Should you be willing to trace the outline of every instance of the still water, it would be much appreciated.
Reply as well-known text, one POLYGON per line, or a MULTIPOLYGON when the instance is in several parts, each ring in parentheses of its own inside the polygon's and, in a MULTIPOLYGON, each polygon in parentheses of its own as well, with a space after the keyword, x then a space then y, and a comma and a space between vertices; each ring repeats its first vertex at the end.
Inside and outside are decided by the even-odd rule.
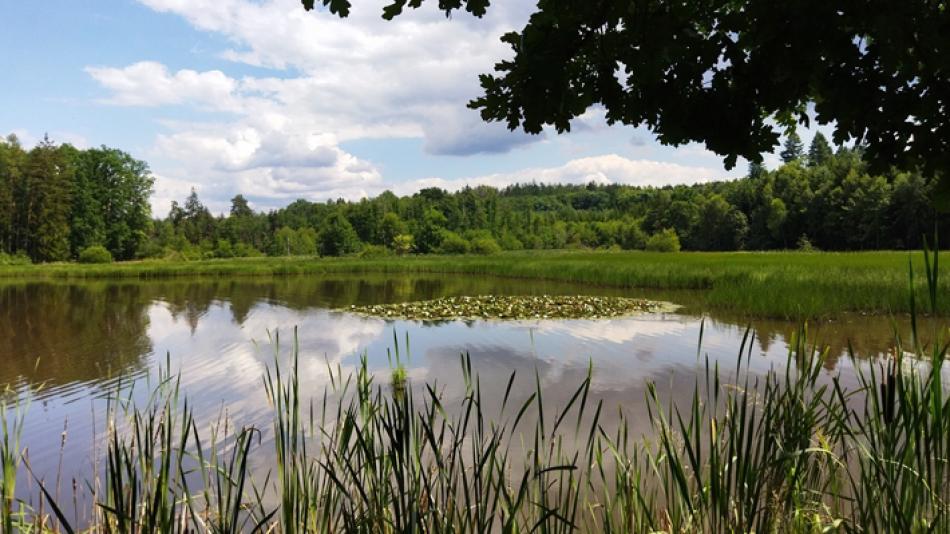
MULTIPOLYGON (((181 389, 199 420, 212 421, 224 412, 239 424, 269 428, 271 417, 261 378, 275 357, 274 338, 279 334, 282 354, 288 352, 296 331, 302 387, 318 398, 329 382, 328 366, 352 371, 365 353, 370 367, 385 379, 396 338, 412 383, 438 383, 448 395, 462 391, 459 355, 468 352, 488 398, 502 395, 511 371, 518 371, 518 387, 532 390, 536 371, 550 403, 565 403, 593 364, 593 394, 608 407, 621 405, 637 419, 645 408, 646 382, 655 381, 668 396, 688 396, 707 359, 733 369, 748 326, 755 335, 747 354, 753 373, 785 365, 789 340, 801 325, 780 321, 752 321, 704 314, 695 295, 684 293, 659 294, 560 283, 458 276, 358 277, 303 277, 204 279, 162 281, 24 282, 0 284, 0 389, 29 407, 22 440, 35 471, 40 477, 84 480, 94 471, 96 439, 102 432, 105 397, 115 389, 156 374, 161 366, 181 374, 181 389), (351 305, 398 302, 450 296, 483 294, 577 294, 645 297, 688 303, 680 312, 598 320, 475 321, 433 323, 390 321, 353 315, 344 310, 351 305)), ((886 318, 849 317, 832 323, 810 325, 810 334, 830 350, 824 373, 852 378, 855 365, 864 365, 892 349, 895 330, 907 327, 886 318), (848 342, 861 357, 857 362, 847 355, 848 342)))

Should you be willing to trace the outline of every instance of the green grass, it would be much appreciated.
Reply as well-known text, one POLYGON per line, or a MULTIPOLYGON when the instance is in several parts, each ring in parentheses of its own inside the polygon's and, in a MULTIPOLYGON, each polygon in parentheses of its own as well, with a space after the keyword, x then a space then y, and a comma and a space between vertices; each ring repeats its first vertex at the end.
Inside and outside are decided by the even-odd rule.
MULTIPOLYGON (((634 289, 699 290, 703 295, 703 306, 708 309, 752 317, 777 317, 786 318, 829 317, 848 312, 883 314, 909 314, 907 270, 911 260, 918 271, 924 267, 919 255, 906 252, 811 253, 789 252, 709 253, 686 253, 533 251, 484 256, 437 256, 362 258, 260 258, 190 262, 143 261, 98 265, 60 264, 0 267, 0 278, 66 278, 70 279, 123 277, 152 278, 183 276, 264 276, 306 274, 371 273, 411 274, 425 273, 485 275, 577 282, 634 289)), ((940 315, 950 315, 950 300, 937 309, 940 315)), ((938 291, 950 292, 950 283, 942 281, 938 291)), ((924 283, 920 281, 915 286, 919 296, 923 296, 924 283)))
MULTIPOLYGON (((623 408, 592 401, 593 367, 562 406, 548 405, 536 373, 533 393, 515 402, 513 372, 496 412, 482 396, 481 384, 468 356, 461 357, 462 395, 445 395, 438 384, 408 384, 401 391, 375 382, 364 360, 354 375, 329 368, 331 386, 309 403, 298 378, 296 342, 289 370, 275 361, 262 381, 273 411, 272 440, 260 441, 261 430, 217 425, 209 437, 196 425, 172 375, 164 375, 143 406, 115 393, 110 404, 105 471, 89 488, 101 488, 90 531, 123 534, 272 532, 276 533, 541 532, 779 532, 783 533, 950 532, 950 395, 943 371, 948 350, 944 331, 933 331, 936 344, 921 346, 916 329, 916 307, 934 310, 939 300, 935 262, 927 267, 925 301, 908 297, 914 327, 911 339, 895 339, 896 357, 858 369, 858 385, 849 389, 837 378, 821 380, 827 352, 808 344, 805 327, 791 344, 786 365, 763 376, 748 371, 754 341, 748 336, 737 349, 736 367, 723 370, 707 361, 705 373, 697 378, 690 402, 664 404, 651 383, 646 396, 650 432, 642 439, 634 436, 623 408), (254 453, 273 457, 271 473, 255 479, 248 460, 254 453), (619 410, 619 423, 606 423, 605 410, 619 410)), ((22 532, 74 531, 51 495, 41 487, 49 512, 31 510, 21 501, 5 503, 0 519, 22 532)), ((23 455, 15 438, 5 437, 0 446, 4 466, 18 467, 23 455)), ((16 427, 23 416, 0 413, 16 427)))

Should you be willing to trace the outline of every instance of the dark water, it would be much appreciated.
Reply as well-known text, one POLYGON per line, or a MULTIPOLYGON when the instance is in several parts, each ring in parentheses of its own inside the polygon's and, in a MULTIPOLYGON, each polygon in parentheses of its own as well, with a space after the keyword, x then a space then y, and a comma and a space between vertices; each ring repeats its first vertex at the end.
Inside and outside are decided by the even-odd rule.
MULTIPOLYGON (((181 388, 200 421, 212 421, 224 411, 239 424, 270 425, 270 416, 261 377, 274 360, 273 338, 278 331, 286 353, 297 327, 302 388, 319 396, 329 381, 328 367, 354 370, 365 351, 371 369, 384 373, 389 368, 388 352, 397 337, 413 383, 438 382, 449 395, 460 390, 459 353, 469 353, 488 397, 501 395, 512 370, 525 378, 517 387, 533 388, 536 369, 551 403, 564 402, 585 376, 590 361, 594 367, 593 394, 607 403, 642 415, 646 382, 654 381, 675 398, 688 395, 707 358, 733 369, 747 325, 743 320, 706 315, 701 344, 698 348, 703 313, 690 293, 659 294, 547 282, 455 276, 427 277, 243 278, 134 282, 122 281, 71 283, 35 282, 0 285, 0 387, 29 407, 22 439, 36 472, 51 481, 58 472, 65 481, 87 477, 93 472, 96 437, 103 432, 104 397, 116 388, 155 374, 165 364, 181 374, 181 388), (641 296, 688 303, 682 312, 603 320, 420 323, 360 317, 338 310, 352 305, 491 293, 496 294, 583 294, 641 296)), ((888 352, 894 346, 894 327, 906 331, 906 324, 886 318, 849 317, 833 323, 810 325, 810 334, 831 350, 824 373, 851 376, 854 368, 888 352), (849 341, 862 358, 854 361, 846 354, 849 341)), ((785 364, 789 340, 800 324, 779 321, 754 321, 749 366, 756 373, 785 364)))

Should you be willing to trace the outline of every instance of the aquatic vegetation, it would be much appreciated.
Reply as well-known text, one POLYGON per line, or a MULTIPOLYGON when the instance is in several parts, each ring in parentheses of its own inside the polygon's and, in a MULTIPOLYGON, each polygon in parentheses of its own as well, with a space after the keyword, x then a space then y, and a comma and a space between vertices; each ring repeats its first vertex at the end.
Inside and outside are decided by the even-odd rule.
POLYGON ((431 300, 401 303, 357 306, 353 305, 348 310, 354 313, 378 317, 417 320, 484 319, 518 320, 523 319, 594 319, 625 316, 638 313, 672 311, 676 308, 671 304, 633 298, 594 296, 506 296, 484 295, 473 296, 449 297, 431 300))
MULTIPOLYGON (((827 351, 810 344, 804 325, 790 347, 785 366, 759 374, 750 370, 755 338, 749 331, 738 349, 735 368, 722 369, 707 362, 688 403, 664 402, 652 382, 646 392, 648 434, 635 434, 630 408, 593 400, 593 365, 560 405, 551 404, 537 372, 530 378, 535 388, 524 396, 514 391, 517 372, 512 372, 500 398, 488 398, 467 354, 460 357, 461 386, 455 392, 431 383, 415 383, 399 370, 400 389, 376 382, 365 357, 353 374, 329 367, 330 384, 320 397, 301 384, 295 342, 289 370, 276 356, 263 381, 274 417, 267 441, 258 429, 226 426, 208 438, 194 420, 173 375, 164 376, 143 406, 113 394, 104 479, 86 487, 103 489, 90 525, 70 525, 52 496, 41 487, 49 511, 26 509, 17 520, 24 531, 37 531, 138 533, 499 532, 759 532, 804 533, 847 532, 950 532, 950 384, 946 384, 947 330, 935 328, 932 345, 921 345, 915 320, 911 340, 895 339, 896 357, 857 370, 858 382, 852 387, 826 372, 827 351), (249 459, 255 454, 274 459, 267 474, 255 477, 249 459), (608 423, 607 411, 620 414, 608 423)), ((911 293, 909 307, 938 308, 937 256, 926 256, 927 298, 921 303, 911 293)), ((13 439, 3 452, 13 466, 20 454, 13 439)))
MULTIPOLYGON (((776 317, 796 319, 833 316, 848 312, 883 314, 910 313, 907 296, 907 264, 910 259, 918 271, 924 268, 922 260, 905 252, 808 253, 800 252, 683 252, 675 254, 640 252, 525 251, 483 256, 439 256, 435 255, 377 258, 243 258, 200 261, 170 261, 152 260, 106 264, 49 264, 0 267, 0 279, 65 278, 69 279, 130 277, 144 279, 195 276, 269 276, 380 273, 391 275, 431 273, 476 276, 494 276, 585 283, 629 289, 689 290, 700 292, 703 309, 731 312, 750 317, 776 317)), ((950 300, 940 303, 939 314, 950 315, 950 300)), ((925 296, 925 284, 919 280, 914 285, 919 297, 925 296)), ((940 292, 950 293, 950 280, 941 280, 940 292)))

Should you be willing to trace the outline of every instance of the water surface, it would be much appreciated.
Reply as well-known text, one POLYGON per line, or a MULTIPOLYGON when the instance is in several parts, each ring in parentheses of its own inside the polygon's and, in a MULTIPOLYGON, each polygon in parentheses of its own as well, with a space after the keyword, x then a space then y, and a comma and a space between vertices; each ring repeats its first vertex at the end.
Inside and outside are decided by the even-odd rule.
MULTIPOLYGON (((754 336, 745 354, 754 373, 785 365, 790 337, 799 329, 798 323, 760 320, 751 322, 702 313, 695 295, 624 290, 564 283, 456 276, 225 278, 158 281, 22 282, 0 284, 0 387, 30 406, 22 439, 35 470, 50 481, 59 474, 65 488, 73 477, 83 481, 94 469, 96 436, 103 432, 104 397, 112 390, 156 374, 162 366, 181 373, 181 388, 203 425, 225 412, 239 424, 269 427, 271 414, 262 385, 262 376, 275 357, 274 339, 279 336, 286 355, 295 336, 299 347, 302 388, 318 397, 329 382, 329 369, 354 370, 365 353, 370 368, 385 378, 396 339, 413 383, 438 383, 448 397, 462 393, 459 354, 469 354, 488 398, 502 397, 510 373, 517 371, 519 395, 532 390, 537 372, 550 404, 564 403, 594 365, 593 395, 607 406, 624 406, 636 424, 644 420, 646 382, 656 382, 663 393, 675 399, 688 397, 707 360, 734 369, 744 336, 754 336), (382 320, 346 313, 347 306, 479 294, 590 294, 656 298, 688 303, 680 312, 597 320, 460 321, 433 323, 382 320)), ((905 320, 850 316, 836 322, 810 325, 810 334, 830 349, 824 372, 827 378, 839 372, 853 382, 853 366, 868 364, 846 356, 849 342, 862 358, 875 358, 893 349, 895 328, 906 331, 905 320)))

